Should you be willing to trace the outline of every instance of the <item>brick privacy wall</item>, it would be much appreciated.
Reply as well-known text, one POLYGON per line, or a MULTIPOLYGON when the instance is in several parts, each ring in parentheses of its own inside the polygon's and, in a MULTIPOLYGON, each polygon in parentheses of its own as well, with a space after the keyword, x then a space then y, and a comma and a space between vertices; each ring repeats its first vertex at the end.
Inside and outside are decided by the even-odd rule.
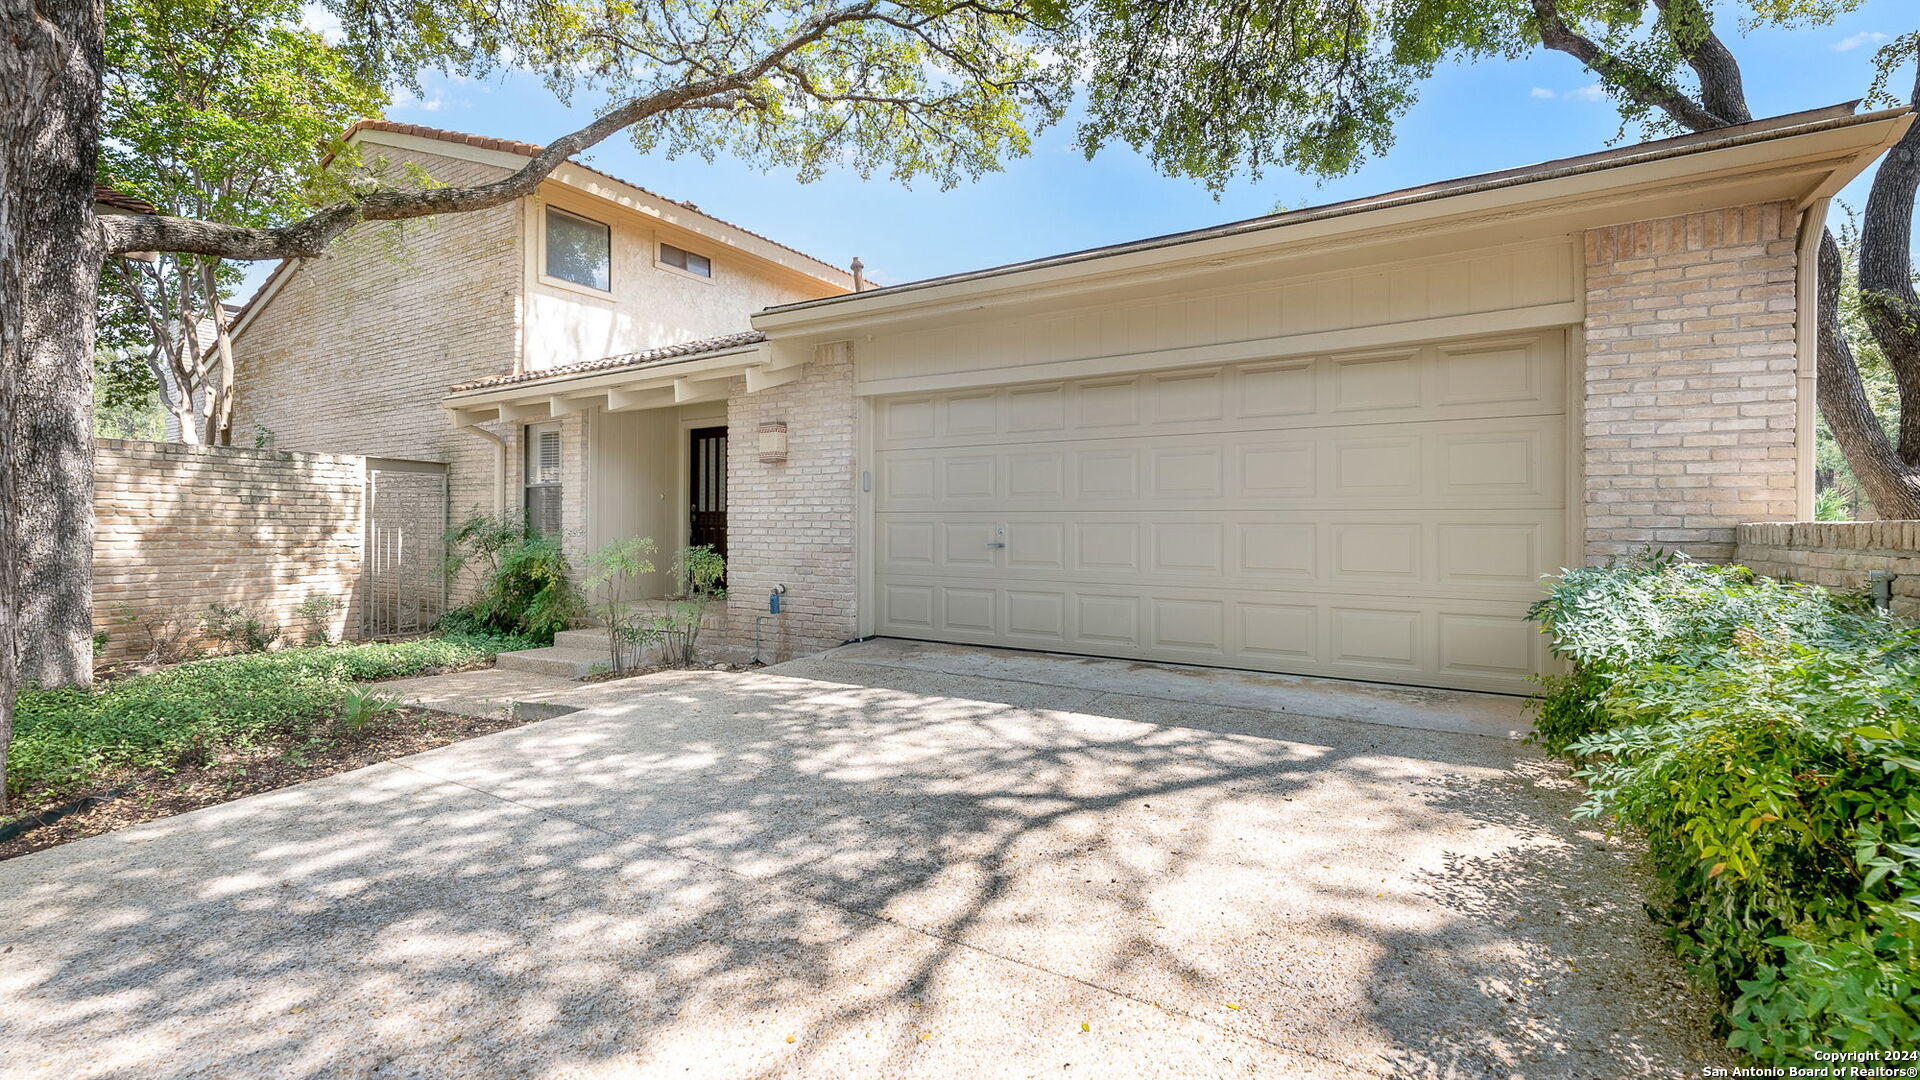
POLYGON ((124 622, 129 613, 154 626, 175 615, 197 620, 212 603, 256 608, 296 641, 303 630, 293 611, 308 596, 328 595, 348 602, 332 619, 334 637, 358 626, 357 587, 362 560, 362 504, 366 463, 361 457, 103 439, 95 442, 96 473, 93 614, 95 629, 109 634, 101 662, 138 661, 148 648, 141 626, 124 622))
POLYGON ((1787 204, 1760 204, 1591 230, 1585 234, 1586 290, 1584 414, 1585 552, 1592 561, 1650 544, 1679 548, 1698 558, 1720 561, 1734 557, 1736 527, 1743 521, 1792 519, 1797 513, 1796 217, 1787 204))
POLYGON ((855 513, 855 404, 852 355, 845 349, 827 351, 808 364, 801 380, 748 396, 743 388, 728 399, 728 525, 730 610, 727 640, 737 648, 751 648, 755 616, 765 613, 768 594, 775 584, 786 583, 782 614, 763 623, 763 658, 773 662, 836 646, 856 635, 855 513), (765 420, 782 420, 788 424, 789 456, 785 463, 764 463, 759 460, 758 427, 765 420))
MULTIPOLYGON (((250 443, 258 426, 270 432, 275 449, 448 462, 451 515, 456 522, 475 510, 493 511, 495 499, 495 445, 480 435, 455 428, 440 405, 449 385, 515 369, 522 277, 518 203, 483 211, 429 218, 403 224, 373 223, 356 227, 323 256, 282 272, 293 275, 236 340, 235 438, 250 443)), ((407 154, 437 180, 457 185, 497 178, 503 170, 423 153, 407 154)), ((512 435, 515 424, 485 425, 498 434, 512 435)), ((519 506, 517 490, 509 488, 509 510, 519 506)))
POLYGON ((1869 522, 1816 522, 1752 523, 1739 526, 1735 561, 1762 575, 1823 586, 1836 591, 1858 593, 1868 589, 1867 573, 1876 569, 1894 573, 1892 610, 1906 617, 1920 619, 1920 521, 1873 521, 1869 522))

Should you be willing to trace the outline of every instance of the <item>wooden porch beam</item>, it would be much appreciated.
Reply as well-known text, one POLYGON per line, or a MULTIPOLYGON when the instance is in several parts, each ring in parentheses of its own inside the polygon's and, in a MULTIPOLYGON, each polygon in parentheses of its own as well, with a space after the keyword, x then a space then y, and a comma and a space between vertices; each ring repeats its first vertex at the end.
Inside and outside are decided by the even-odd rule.
POLYGON ((499 407, 499 415, 501 419, 513 421, 545 419, 550 417, 549 402, 543 401, 515 403, 502 403, 499 407))
POLYGON ((639 390, 610 389, 606 394, 608 412, 618 412, 667 407, 676 404, 674 392, 671 388, 650 388, 639 390))
POLYGON ((747 369, 745 373, 747 393, 754 393, 788 384, 798 380, 803 373, 803 367, 793 367, 777 370, 762 366, 755 366, 747 369))

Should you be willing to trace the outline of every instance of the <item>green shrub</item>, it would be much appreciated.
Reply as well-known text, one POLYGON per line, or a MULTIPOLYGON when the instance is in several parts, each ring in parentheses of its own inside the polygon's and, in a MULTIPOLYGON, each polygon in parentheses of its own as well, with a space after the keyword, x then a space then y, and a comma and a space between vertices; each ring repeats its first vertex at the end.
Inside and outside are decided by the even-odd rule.
POLYGON ((281 629, 278 624, 268 622, 259 612, 249 608, 214 603, 202 617, 203 627, 207 635, 220 642, 226 651, 232 653, 248 653, 265 651, 278 642, 281 636, 281 629))
POLYGON ((314 594, 307 597, 296 607, 295 614, 304 628, 301 637, 302 645, 327 645, 333 643, 332 620, 334 615, 348 606, 346 599, 323 594, 314 594))
POLYGON ((1573 667, 1569 675, 1548 681, 1535 737, 1579 762, 1590 793, 1579 814, 1607 818, 1645 832, 1673 941, 1684 961, 1723 998, 1730 1044, 1769 1064, 1809 1064, 1814 1049, 1867 1050, 1920 1045, 1920 718, 1920 633, 1853 598, 1652 553, 1618 565, 1567 571, 1533 612, 1573 667))
POLYGON ((528 647, 527 640, 445 636, 410 641, 293 649, 199 660, 145 675, 132 676, 91 689, 27 690, 19 695, 7 777, 8 793, 29 805, 76 796, 90 789, 104 774, 124 768, 170 768, 218 747, 247 745, 264 736, 318 723, 338 716, 355 683, 468 666, 486 660, 499 651, 528 647))
POLYGON ((554 634, 571 626, 584 611, 584 602, 572 579, 568 562, 558 541, 533 530, 522 516, 476 514, 447 534, 449 576, 476 569, 480 580, 473 602, 446 615, 439 625, 444 630, 471 630, 528 637, 538 644, 551 644, 554 634))
POLYGON ((365 737, 380 717, 401 707, 400 699, 367 686, 357 686, 349 689, 343 697, 333 723, 333 731, 343 738, 358 739, 365 737))

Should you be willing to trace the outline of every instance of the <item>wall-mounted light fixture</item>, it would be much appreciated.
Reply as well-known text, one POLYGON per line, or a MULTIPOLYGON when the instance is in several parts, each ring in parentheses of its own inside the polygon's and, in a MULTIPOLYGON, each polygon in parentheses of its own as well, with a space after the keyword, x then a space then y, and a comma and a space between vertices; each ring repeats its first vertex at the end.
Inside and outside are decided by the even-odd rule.
POLYGON ((788 430, 785 421, 764 421, 759 424, 758 433, 758 448, 760 461, 764 463, 784 463, 788 458, 788 430))

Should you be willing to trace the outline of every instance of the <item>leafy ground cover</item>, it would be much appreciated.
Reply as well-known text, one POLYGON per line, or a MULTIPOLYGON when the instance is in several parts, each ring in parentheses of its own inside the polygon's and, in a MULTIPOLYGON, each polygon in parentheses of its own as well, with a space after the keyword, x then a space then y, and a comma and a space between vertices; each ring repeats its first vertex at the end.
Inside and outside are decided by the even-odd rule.
POLYGON ((357 755, 370 741, 390 740, 426 710, 406 710, 357 684, 392 678, 486 666, 498 652, 527 647, 521 638, 445 635, 404 641, 297 648, 192 661, 158 671, 115 679, 91 688, 24 691, 18 699, 8 781, 11 818, 0 818, 0 826, 106 789, 163 784, 169 776, 219 763, 258 770, 264 760, 310 761, 357 755))
POLYGON ((1743 568, 1708 566, 1652 552, 1614 566, 1567 571, 1533 612, 1572 669, 1549 683, 1539 709, 1536 738, 1579 763, 1590 793, 1579 813, 1643 831, 1664 892, 1655 906, 1683 960, 1722 998, 1730 1045, 1769 1065, 1814 1064, 1822 1050, 1876 1054, 1920 1045, 1920 631, 1853 598, 1755 576, 1743 568))

